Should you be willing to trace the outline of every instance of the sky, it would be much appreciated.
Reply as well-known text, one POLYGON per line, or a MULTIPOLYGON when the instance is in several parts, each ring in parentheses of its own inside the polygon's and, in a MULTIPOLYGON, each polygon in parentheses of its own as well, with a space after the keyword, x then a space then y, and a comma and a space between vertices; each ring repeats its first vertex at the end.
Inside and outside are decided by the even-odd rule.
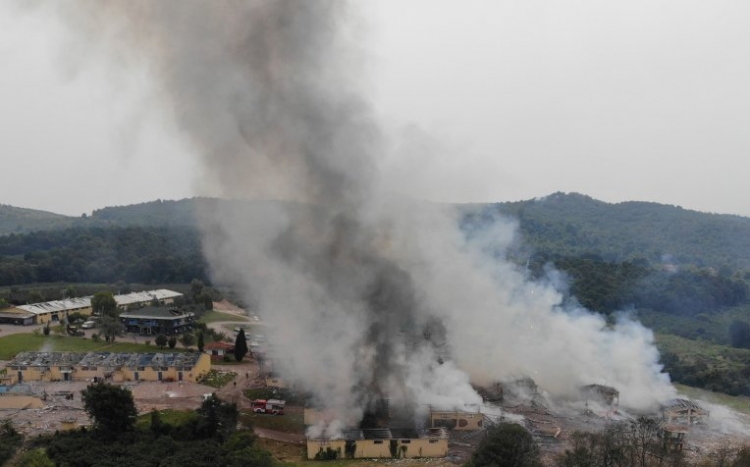
MULTIPOLYGON (((489 202, 528 199, 559 191, 583 193, 606 202, 636 200, 678 205, 688 209, 750 216, 748 177, 750 161, 750 3, 744 1, 638 0, 620 1, 384 0, 355 2, 357 35, 365 61, 361 84, 388 141, 380 170, 392 191, 423 199, 456 202, 489 202)), ((193 155, 165 114, 149 103, 149 77, 145 71, 106 64, 96 52, 96 37, 89 44, 73 43, 49 8, 18 8, 20 3, 2 2, 0 12, 0 203, 78 216, 106 206, 216 194, 219 190, 204 183, 193 155)))

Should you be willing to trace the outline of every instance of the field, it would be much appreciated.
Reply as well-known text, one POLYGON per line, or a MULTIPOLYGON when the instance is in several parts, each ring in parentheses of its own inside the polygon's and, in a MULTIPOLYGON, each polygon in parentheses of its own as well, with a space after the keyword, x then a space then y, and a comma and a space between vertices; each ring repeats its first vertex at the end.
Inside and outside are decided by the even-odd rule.
POLYGON ((199 320, 200 323, 210 324, 216 322, 247 322, 248 318, 232 314, 215 311, 209 311, 202 316, 199 320))
POLYGON ((248 409, 241 410, 240 420, 246 425, 289 433, 303 434, 305 430, 303 418, 303 411, 298 409, 288 408, 284 415, 278 416, 263 414, 257 414, 248 409))
MULTIPOLYGON (((109 344, 103 341, 96 342, 88 338, 65 336, 45 336, 33 333, 23 333, 0 337, 0 360, 10 360, 18 353, 24 351, 59 351, 82 352, 102 351, 111 352, 156 352, 160 350, 154 345, 148 345, 122 341, 109 344)), ((170 351, 174 352, 184 351, 176 348, 170 351)))
POLYGON ((706 341, 689 339, 671 334, 665 334, 657 333, 655 337, 656 339, 656 344, 660 351, 666 351, 679 355, 680 357, 689 361, 702 361, 715 368, 741 368, 750 363, 750 349, 739 349, 724 345, 718 345, 706 341))

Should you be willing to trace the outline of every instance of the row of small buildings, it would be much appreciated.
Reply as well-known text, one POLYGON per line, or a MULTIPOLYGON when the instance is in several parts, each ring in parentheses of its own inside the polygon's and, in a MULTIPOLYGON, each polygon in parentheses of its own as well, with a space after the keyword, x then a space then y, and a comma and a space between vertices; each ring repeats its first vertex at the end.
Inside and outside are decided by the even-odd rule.
POLYGON ((71 352, 20 352, 6 366, 0 375, 0 385, 7 386, 35 381, 45 382, 66 381, 87 381, 102 380, 115 382, 140 381, 178 381, 197 382, 200 377, 211 370, 211 363, 209 354, 194 352, 153 353, 71 352))
MULTIPOLYGON (((0 310, 0 324, 33 325, 59 322, 69 314, 78 313, 85 315, 92 315, 91 301, 92 296, 73 298, 23 305, 0 310)), ((165 289, 155 290, 114 295, 117 304, 122 310, 132 305, 139 306, 145 306, 157 301, 162 305, 171 305, 176 297, 182 297, 181 293, 165 289)))

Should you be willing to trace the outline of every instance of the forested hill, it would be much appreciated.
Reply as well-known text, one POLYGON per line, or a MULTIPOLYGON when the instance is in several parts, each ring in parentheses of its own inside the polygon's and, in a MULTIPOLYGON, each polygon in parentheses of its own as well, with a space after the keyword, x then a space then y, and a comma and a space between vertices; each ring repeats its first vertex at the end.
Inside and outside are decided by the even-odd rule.
MULTIPOLYGON (((463 205, 462 209, 466 212, 465 228, 480 228, 505 216, 517 219, 531 260, 567 257, 596 256, 607 262, 647 260, 649 264, 680 265, 720 268, 725 266, 733 270, 750 270, 750 218, 697 212, 674 206, 643 202, 606 203, 580 194, 556 193, 543 198, 515 202, 463 205)), ((227 201, 208 198, 195 198, 174 201, 162 200, 126 206, 107 207, 94 211, 91 216, 71 217, 45 212, 0 205, 0 236, 42 230, 54 230, 66 228, 145 227, 196 227, 196 212, 229 207, 235 212, 249 212, 270 202, 227 201)))
POLYGON ((605 261, 618 262, 644 259, 651 263, 721 268, 750 270, 750 218, 731 215, 711 214, 688 210, 675 206, 644 202, 605 203, 584 195, 556 193, 546 197, 525 201, 465 206, 468 228, 477 228, 496 220, 498 215, 505 215, 518 219, 523 238, 535 254, 550 258, 563 257, 597 256, 605 261))
POLYGON ((48 212, 19 208, 0 204, 0 235, 19 234, 37 231, 56 230, 73 227, 80 228, 94 227, 99 228, 115 226, 116 227, 192 227, 196 225, 195 214, 197 209, 212 209, 220 200, 206 198, 195 198, 174 201, 170 200, 158 200, 150 202, 124 206, 107 207, 93 211, 92 216, 84 215, 77 217, 66 216, 48 212))

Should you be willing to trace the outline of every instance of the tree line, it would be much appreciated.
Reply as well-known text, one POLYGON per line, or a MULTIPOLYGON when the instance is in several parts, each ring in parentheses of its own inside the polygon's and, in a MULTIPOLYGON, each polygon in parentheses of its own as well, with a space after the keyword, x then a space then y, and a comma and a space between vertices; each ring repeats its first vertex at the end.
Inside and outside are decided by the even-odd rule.
POLYGON ((0 286, 7 286, 34 283, 65 282, 114 283, 118 281, 130 283, 189 283, 194 277, 207 282, 207 267, 202 252, 200 237, 196 229, 169 227, 112 227, 108 228, 78 228, 50 231, 40 231, 27 234, 13 234, 0 237, 0 286))

